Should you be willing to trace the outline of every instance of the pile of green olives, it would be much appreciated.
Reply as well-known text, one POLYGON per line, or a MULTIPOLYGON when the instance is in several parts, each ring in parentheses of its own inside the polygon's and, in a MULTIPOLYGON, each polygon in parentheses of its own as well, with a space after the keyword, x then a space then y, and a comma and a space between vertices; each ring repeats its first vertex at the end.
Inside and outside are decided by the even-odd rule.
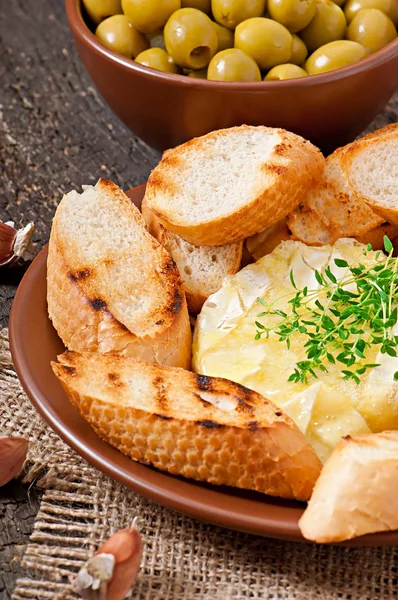
POLYGON ((83 0, 85 11, 98 39, 111 50, 144 65, 161 71, 216 81, 230 81, 253 82, 282 80, 305 77, 345 67, 358 62, 392 42, 397 37, 398 11, 398 0, 83 0))

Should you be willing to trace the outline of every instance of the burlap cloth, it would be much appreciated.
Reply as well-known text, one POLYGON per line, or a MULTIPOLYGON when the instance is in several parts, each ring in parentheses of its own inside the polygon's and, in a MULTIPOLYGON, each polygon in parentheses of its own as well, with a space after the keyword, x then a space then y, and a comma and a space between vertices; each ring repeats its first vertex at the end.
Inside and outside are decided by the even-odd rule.
POLYGON ((68 579, 110 534, 131 524, 134 516, 138 515, 145 548, 140 572, 132 590, 132 597, 142 600, 218 599, 313 600, 329 599, 352 600, 372 600, 397 597, 398 548, 346 548, 296 544, 261 538, 214 527, 180 515, 152 503, 111 480, 78 456, 49 429, 37 414, 22 390, 12 364, 7 338, 7 330, 0 333, 0 435, 22 435, 30 438, 29 461, 24 481, 45 489, 32 534, 23 559, 27 577, 18 580, 12 600, 71 600, 76 598, 68 579))

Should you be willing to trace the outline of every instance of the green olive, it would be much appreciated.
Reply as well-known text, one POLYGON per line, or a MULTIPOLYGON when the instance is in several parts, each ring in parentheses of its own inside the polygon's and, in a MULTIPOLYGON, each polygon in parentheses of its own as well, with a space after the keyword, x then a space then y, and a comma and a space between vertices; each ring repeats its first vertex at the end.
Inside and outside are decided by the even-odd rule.
POLYGON ((102 21, 110 16, 118 14, 122 14, 121 0, 83 0, 83 4, 86 11, 91 20, 97 25, 102 21))
POLYGON ((199 10, 191 8, 185 8, 177 11, 170 17, 165 26, 164 33, 166 48, 175 63, 182 67, 192 69, 200 69, 207 66, 217 50, 218 42, 218 36, 209 17, 199 10))
POLYGON ((293 39, 291 34, 284 26, 270 19, 258 17, 246 20, 237 26, 235 33, 235 47, 240 49, 253 58, 262 70, 267 70, 277 65, 289 62, 292 54, 293 44, 293 39))
POLYGON ((341 40, 331 42, 317 49, 307 60, 305 64, 305 69, 310 75, 314 75, 334 70, 348 66, 358 62, 365 58, 369 55, 368 51, 360 44, 356 42, 345 40, 341 40))
POLYGON ((162 32, 154 32, 156 33, 148 34, 147 37, 151 48, 161 48, 165 50, 166 49, 165 44, 164 36, 162 32))
POLYGON ((219 23, 212 22, 213 26, 214 27, 218 37, 218 43, 217 52, 230 48, 234 48, 234 32, 229 29, 218 24, 219 23))
POLYGON ((181 0, 181 8, 195 8, 207 14, 211 14, 211 0, 181 0))
POLYGON ((356 14, 361 10, 365 8, 375 8, 380 10, 386 14, 393 22, 396 26, 398 23, 398 0, 348 0, 344 8, 345 15, 348 23, 350 23, 356 14))
POLYGON ((308 48, 309 52, 313 52, 318 48, 330 42, 338 40, 344 39, 346 31, 346 21, 344 13, 340 7, 331 0, 317 0, 316 5, 316 12, 314 17, 310 24, 300 33, 300 36, 308 48))
POLYGON ((347 31, 347 39, 361 44, 372 53, 376 52, 390 43, 397 37, 397 31, 393 23, 386 14, 377 9, 369 8, 371 9, 363 9, 358 12, 353 19, 350 24, 347 31))
POLYGON ((115 52, 129 58, 134 58, 149 47, 148 41, 144 35, 134 29, 128 18, 124 15, 114 15, 101 22, 98 26, 95 33, 96 37, 106 46, 115 52))
POLYGON ((137 56, 135 60, 144 66, 150 67, 157 70, 170 73, 177 73, 177 74, 181 72, 177 65, 173 62, 172 58, 168 55, 166 51, 160 48, 151 48, 146 50, 137 56))
POLYGON ((208 68, 208 79, 216 81, 230 81, 253 82, 257 82, 261 81, 261 74, 258 66, 254 60, 240 49, 234 48, 232 49, 227 49, 216 54, 211 61, 208 68))
POLYGON ((293 41, 293 45, 292 54, 290 59, 290 63, 297 65, 302 65, 307 57, 308 55, 308 51, 303 41, 296 35, 292 35, 293 41))
POLYGON ((212 0, 212 11, 215 21, 221 25, 233 30, 236 28, 238 24, 250 18, 262 16, 265 12, 266 6, 266 0, 212 0))
POLYGON ((277 81, 298 78, 308 76, 308 74, 305 70, 298 66, 294 64, 287 63, 287 64, 278 65, 271 69, 267 74, 264 79, 264 81, 277 81))
POLYGON ((171 15, 180 8, 181 4, 180 0, 122 0, 122 5, 123 11, 133 24, 137 30, 147 34, 155 32, 163 27, 171 15))
POLYGON ((268 0, 268 12, 270 17, 283 25, 292 33, 302 30, 304 28, 310 23, 314 16, 316 11, 316 0, 268 0))
POLYGON ((194 71, 190 71, 188 74, 188 77, 193 78, 203 79, 207 79, 208 68, 207 67, 202 69, 194 71))

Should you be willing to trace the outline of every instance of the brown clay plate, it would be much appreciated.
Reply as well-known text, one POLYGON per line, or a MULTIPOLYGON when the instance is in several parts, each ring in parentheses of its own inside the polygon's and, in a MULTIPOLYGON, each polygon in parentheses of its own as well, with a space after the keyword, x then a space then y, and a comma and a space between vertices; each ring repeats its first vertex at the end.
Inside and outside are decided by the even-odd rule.
MULTIPOLYGON (((230 488, 207 485, 166 474, 149 467, 134 462, 100 439, 69 401, 49 365, 65 349, 47 315, 46 296, 46 270, 47 248, 44 248, 30 266, 17 291, 12 308, 10 322, 10 346, 16 370, 26 392, 35 407, 48 424, 69 445, 89 462, 111 477, 142 495, 163 505, 204 521, 221 526, 264 536, 296 541, 304 541, 298 527, 298 520, 303 512, 304 504, 281 500, 260 494, 230 488)), ((362 536, 346 545, 398 545, 398 531, 362 536)), ((141 186, 127 192, 135 205, 140 206, 145 187, 141 186)))

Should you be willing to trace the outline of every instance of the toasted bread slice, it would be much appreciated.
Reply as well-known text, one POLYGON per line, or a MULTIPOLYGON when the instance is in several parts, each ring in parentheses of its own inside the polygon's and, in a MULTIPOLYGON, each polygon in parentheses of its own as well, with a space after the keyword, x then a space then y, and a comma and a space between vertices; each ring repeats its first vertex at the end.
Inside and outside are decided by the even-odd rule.
POLYGON ((340 237, 338 230, 327 224, 319 214, 305 204, 301 204, 287 217, 287 225, 292 235, 292 239, 300 241, 308 245, 313 246, 332 245, 340 237))
POLYGON ((215 247, 207 246, 195 246, 187 242, 177 235, 164 228, 147 205, 145 198, 141 208, 149 231, 170 254, 176 263, 179 270, 185 291, 189 312, 196 314, 200 312, 203 304, 209 296, 219 290, 225 276, 235 274, 239 269, 241 264, 243 241, 238 242, 224 246, 215 247))
POLYGON ((320 215, 327 226, 338 231, 340 237, 354 237, 362 235, 382 224, 385 220, 377 214, 351 190, 346 181, 340 166, 340 161, 345 152, 345 148, 337 150, 326 159, 324 171, 323 180, 308 196, 305 201, 306 205, 320 215))
POLYGON ((252 236, 245 241, 245 246, 252 257, 257 260, 270 253, 278 246, 280 242, 291 239, 291 233, 287 225, 287 219, 286 217, 273 225, 261 232, 252 236))
POLYGON ((175 474, 215 484, 234 486, 281 497, 308 500, 321 469, 321 463, 307 440, 290 418, 274 405, 255 392, 228 380, 199 375, 180 369, 159 366, 119 355, 98 355, 67 352, 58 357, 59 363, 52 363, 52 367, 70 399, 98 434, 102 438, 135 460, 175 474))
MULTIPOLYGON (((334 243, 343 236, 338 228, 333 228, 325 223, 321 217, 315 211, 301 205, 288 217, 287 224, 291 231, 291 235, 290 239, 301 241, 311 246, 320 246, 334 243)), ((385 222, 361 235, 354 236, 350 236, 364 244, 371 244, 374 250, 380 250, 384 248, 384 235, 388 236, 391 241, 398 236, 398 226, 385 222)))
POLYGON ((153 171, 149 178, 146 190, 146 199, 148 206, 163 225, 193 245, 221 246, 244 239, 272 225, 287 215, 309 192, 321 175, 325 159, 317 148, 299 136, 281 129, 258 126, 240 126, 213 132, 165 152, 160 163, 153 171))
POLYGON ((73 190, 63 198, 54 217, 50 238, 47 269, 47 296, 49 316, 65 345, 71 350, 97 352, 119 352, 164 364, 189 367, 191 351, 191 333, 184 291, 176 265, 168 253, 146 230, 144 220, 139 211, 116 185, 108 181, 100 180, 95 187, 88 186, 81 195, 73 190))
POLYGON ((306 539, 321 543, 339 542, 370 533, 398 529, 397 495, 398 483, 398 431, 387 431, 382 433, 360 435, 343 439, 335 449, 325 464, 318 480, 307 508, 299 522, 300 529, 306 539))
POLYGON ((353 143, 344 153, 340 161, 342 169, 352 191, 388 222, 398 224, 398 128, 390 127, 385 133, 368 137, 353 143))
POLYGON ((349 146, 337 150, 326 159, 323 176, 318 185, 314 187, 305 200, 289 215, 287 223, 288 227, 292 232, 293 238, 311 245, 333 244, 338 238, 353 237, 362 241, 369 232, 376 232, 375 238, 378 242, 378 229, 386 220, 377 214, 360 198, 351 190, 346 181, 340 165, 343 156, 349 146))

